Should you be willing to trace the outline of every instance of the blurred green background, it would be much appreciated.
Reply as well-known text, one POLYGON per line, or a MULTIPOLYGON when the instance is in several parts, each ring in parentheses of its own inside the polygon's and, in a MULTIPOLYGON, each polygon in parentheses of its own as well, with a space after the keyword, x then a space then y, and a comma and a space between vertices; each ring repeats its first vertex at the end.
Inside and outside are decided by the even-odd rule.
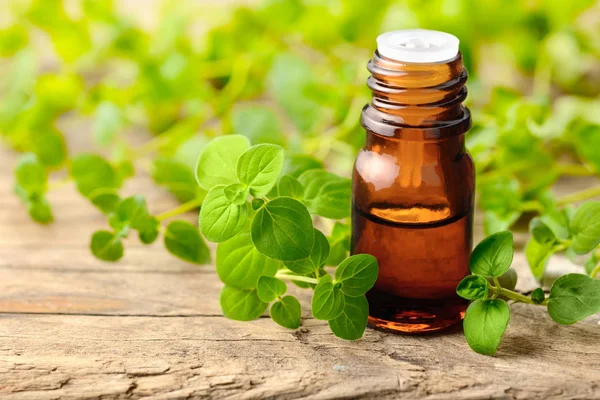
MULTIPOLYGON (((49 189, 60 183, 86 142, 93 142, 91 151, 104 157, 95 170, 99 177, 111 175, 109 189, 117 189, 140 168, 148 171, 156 182, 184 202, 203 197, 192 172, 198 152, 210 137, 233 133, 245 134, 253 143, 268 142, 283 145, 292 159, 288 171, 299 165, 324 162, 329 170, 348 176, 356 153, 365 140, 359 122, 360 110, 369 99, 366 64, 375 47, 375 37, 385 31, 417 27, 451 32, 462 40, 460 47, 470 74, 468 106, 473 110, 474 127, 468 135, 468 145, 477 165, 479 205, 485 212, 486 231, 491 232, 506 228, 518 220, 522 213, 547 209, 562 204, 552 196, 552 185, 563 175, 599 175, 600 166, 600 2, 544 0, 518 1, 433 0, 427 1, 339 0, 201 1, 19 0, 0 3, 0 133, 4 143, 17 151, 33 153, 50 174, 49 189), (85 121, 74 137, 63 132, 68 120, 85 121)), ((25 198, 33 218, 39 222, 51 221, 50 205, 42 198, 25 198), (44 210, 31 210, 34 201, 44 204, 44 210)), ((90 198, 101 210, 103 202, 90 198)))

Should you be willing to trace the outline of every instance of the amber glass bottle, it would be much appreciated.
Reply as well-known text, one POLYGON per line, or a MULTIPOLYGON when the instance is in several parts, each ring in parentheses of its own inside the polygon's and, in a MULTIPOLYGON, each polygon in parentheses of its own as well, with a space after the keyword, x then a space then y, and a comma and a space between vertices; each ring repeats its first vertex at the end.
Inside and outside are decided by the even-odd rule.
POLYGON ((465 148, 465 134, 471 125, 470 111, 462 105, 467 95, 465 84, 467 77, 460 52, 450 59, 439 62, 406 62, 388 58, 376 51, 368 66, 371 75, 367 83, 373 94, 372 102, 363 109, 362 124, 366 131, 366 146, 358 153, 353 174, 352 254, 367 253, 375 256, 379 263, 379 274, 376 284, 367 295, 370 309, 369 324, 378 329, 411 333, 434 331, 450 326, 462 319, 467 303, 456 295, 456 286, 469 271, 468 263, 472 242, 472 226, 474 195, 474 169, 472 160, 465 148))

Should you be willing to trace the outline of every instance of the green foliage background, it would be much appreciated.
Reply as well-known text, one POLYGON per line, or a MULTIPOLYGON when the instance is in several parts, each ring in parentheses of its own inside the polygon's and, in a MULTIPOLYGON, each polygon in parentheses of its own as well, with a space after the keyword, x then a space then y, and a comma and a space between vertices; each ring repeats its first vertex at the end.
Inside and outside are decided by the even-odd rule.
POLYGON ((0 84, 0 131, 5 143, 20 151, 34 153, 50 173, 70 166, 75 155, 61 132, 59 119, 82 115, 92 121, 91 134, 115 171, 108 186, 117 189, 134 171, 133 160, 150 160, 156 182, 170 189, 182 202, 204 195, 193 182, 192 169, 197 153, 209 137, 235 132, 247 136, 252 143, 269 142, 285 146, 290 154, 310 154, 338 173, 347 176, 364 136, 358 122, 361 107, 369 100, 365 65, 374 48, 376 36, 383 31, 417 27, 444 30, 457 35, 470 73, 468 102, 473 112, 475 125, 468 137, 468 145, 477 165, 481 207, 486 211, 486 228, 489 233, 510 227, 523 211, 541 211, 552 199, 547 190, 560 175, 588 175, 600 172, 600 4, 589 1, 478 1, 464 0, 428 1, 325 1, 269 0, 250 8, 217 6, 217 2, 171 1, 159 2, 156 23, 145 23, 144 18, 120 11, 118 3, 107 0, 62 1, 56 0, 11 1, 4 5, 0 42, 4 78, 0 84), (157 137, 140 146, 133 145, 127 133, 144 130, 157 137))
POLYGON ((474 301, 465 321, 466 339, 475 351, 494 354, 511 315, 500 295, 515 301, 546 305, 553 319, 567 325, 600 310, 596 276, 600 271, 600 202, 588 202, 576 210, 570 204, 600 196, 599 185, 556 199, 552 187, 563 176, 600 176, 600 3, 580 0, 485 1, 463 0, 397 1, 375 0, 267 0, 252 7, 222 6, 216 1, 121 2, 106 0, 13 0, 0 4, 0 134, 5 144, 24 154, 15 167, 16 191, 35 222, 53 222, 52 206, 45 197, 49 190, 71 181, 80 193, 106 215, 109 229, 93 233, 89 247, 96 258, 114 262, 124 255, 123 239, 136 230, 141 242, 149 245, 162 234, 168 252, 197 265, 210 262, 210 251, 203 238, 221 243, 217 251, 217 274, 226 285, 220 297, 224 315, 241 321, 259 317, 273 300, 270 316, 283 327, 296 328, 301 322, 300 302, 286 293, 285 279, 315 290, 312 307, 315 318, 327 320, 334 334, 347 339, 359 339, 366 325, 368 307, 364 294, 376 280, 376 260, 363 254, 346 259, 349 248, 349 176, 356 152, 365 142, 359 120, 361 109, 369 100, 366 65, 381 32, 418 27, 456 34, 470 75, 468 103, 475 123, 466 140, 477 167, 478 207, 483 211, 486 233, 503 232, 527 215, 540 215, 531 220, 526 255, 535 278, 541 278, 550 255, 564 250, 570 258, 589 253, 585 267, 588 276, 573 273, 558 279, 547 299, 541 288, 529 298, 502 286, 514 252, 511 233, 504 232, 485 240, 471 258, 473 274, 458 286, 459 295, 474 301), (158 215, 150 215, 143 193, 122 200, 119 188, 140 169, 147 171, 158 185, 171 192, 183 205, 158 215), (290 209, 306 217, 287 229, 307 240, 296 249, 279 244, 274 220, 284 221, 290 209), (164 221, 202 206, 200 229, 186 221, 164 221), (84 119, 86 129, 65 136, 65 121, 84 119), (497 270, 480 270, 476 261, 498 254, 502 248, 507 257, 485 262, 497 270), (312 227, 311 215, 320 220, 328 237, 312 227), (589 296, 587 308, 580 307, 575 300, 580 295, 589 296), (236 217, 222 224, 219 209, 236 217), (274 164, 270 170, 256 161, 262 156, 274 164), (334 277, 321 268, 339 264, 334 277), (94 142, 93 151, 82 153, 86 142, 94 142), (253 217, 252 235, 244 229, 253 217), (143 15, 156 11, 156 21, 143 15), (369 285, 355 286, 367 276, 369 285), (236 249, 246 251, 233 257, 236 249))

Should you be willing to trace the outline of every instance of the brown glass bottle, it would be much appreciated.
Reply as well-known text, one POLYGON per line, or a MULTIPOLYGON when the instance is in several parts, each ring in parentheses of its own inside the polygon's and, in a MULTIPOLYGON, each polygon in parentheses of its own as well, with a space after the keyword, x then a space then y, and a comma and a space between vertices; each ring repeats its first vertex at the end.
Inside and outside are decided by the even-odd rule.
POLYGON ((358 153, 353 174, 352 254, 367 253, 376 256, 379 264, 379 275, 375 286, 368 293, 370 326, 385 330, 413 333, 436 331, 462 320, 467 303, 456 295, 456 285, 469 273, 468 264, 472 241, 472 226, 474 195, 474 168, 472 160, 465 148, 465 134, 471 125, 470 111, 462 105, 467 93, 465 85, 467 78, 460 53, 450 60, 436 63, 405 63, 383 57, 376 51, 368 66, 371 75, 367 83, 373 93, 372 102, 363 109, 361 122, 366 131, 366 146, 358 153))

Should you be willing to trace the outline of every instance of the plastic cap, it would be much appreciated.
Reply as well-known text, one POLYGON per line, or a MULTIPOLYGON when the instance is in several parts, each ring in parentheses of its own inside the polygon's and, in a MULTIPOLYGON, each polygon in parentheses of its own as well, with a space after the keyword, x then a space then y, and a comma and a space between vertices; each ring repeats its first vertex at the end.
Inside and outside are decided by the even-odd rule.
POLYGON ((419 29, 412 30, 403 30, 388 32, 380 35, 377 39, 378 50, 379 54, 387 58, 402 62, 423 63, 430 63, 447 61, 453 58, 457 55, 459 48, 459 39, 453 35, 439 31, 419 29))

